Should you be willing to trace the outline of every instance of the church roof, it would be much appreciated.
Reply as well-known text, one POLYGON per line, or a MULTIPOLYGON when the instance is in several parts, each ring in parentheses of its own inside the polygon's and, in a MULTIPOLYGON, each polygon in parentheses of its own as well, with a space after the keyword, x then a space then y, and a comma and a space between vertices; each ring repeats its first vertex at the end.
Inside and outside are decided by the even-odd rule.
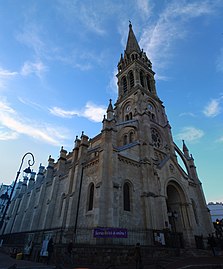
POLYGON ((125 52, 128 54, 132 53, 134 51, 140 53, 141 51, 138 43, 132 28, 132 25, 130 21, 129 27, 129 31, 127 43, 125 52))

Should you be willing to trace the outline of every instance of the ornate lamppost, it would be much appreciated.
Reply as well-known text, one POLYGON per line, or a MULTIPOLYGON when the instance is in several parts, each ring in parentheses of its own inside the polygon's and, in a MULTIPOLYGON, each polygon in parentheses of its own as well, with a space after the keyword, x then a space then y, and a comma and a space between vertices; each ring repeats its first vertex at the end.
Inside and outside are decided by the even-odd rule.
MULTIPOLYGON (((9 205, 10 205, 14 190, 16 186, 17 182, 18 179, 20 174, 23 163, 26 156, 30 155, 32 158, 28 160, 28 166, 24 171, 25 173, 30 174, 31 172, 30 166, 33 166, 35 162, 34 160, 34 156, 31 152, 26 152, 22 158, 20 166, 18 171, 13 185, 12 188, 11 192, 9 197, 3 214, 0 223, 0 230, 2 229, 5 219, 9 205)), ((4 229, 3 228, 2 234, 4 233, 4 229)))

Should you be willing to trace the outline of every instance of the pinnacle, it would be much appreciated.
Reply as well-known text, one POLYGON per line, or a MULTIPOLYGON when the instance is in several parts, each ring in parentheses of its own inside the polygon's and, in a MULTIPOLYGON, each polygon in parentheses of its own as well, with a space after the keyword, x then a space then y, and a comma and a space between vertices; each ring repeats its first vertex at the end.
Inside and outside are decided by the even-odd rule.
POLYGON ((128 54, 132 53, 134 51, 140 53, 141 51, 138 43, 132 28, 132 25, 130 21, 129 27, 129 31, 127 43, 125 52, 128 54))

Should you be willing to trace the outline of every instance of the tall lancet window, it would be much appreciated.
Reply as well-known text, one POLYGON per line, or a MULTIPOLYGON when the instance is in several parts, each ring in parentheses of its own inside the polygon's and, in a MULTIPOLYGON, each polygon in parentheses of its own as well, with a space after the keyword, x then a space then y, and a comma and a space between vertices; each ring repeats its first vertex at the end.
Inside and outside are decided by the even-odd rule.
POLYGON ((144 72, 142 71, 140 71, 140 82, 142 87, 144 87, 144 72))
POLYGON ((124 211, 130 211, 130 187, 129 183, 125 183, 123 189, 123 196, 124 202, 123 200, 124 204, 124 211))
POLYGON ((94 185, 95 184, 91 183, 89 188, 88 201, 88 211, 92 210, 93 208, 94 194, 94 185))
POLYGON ((150 82, 151 79, 150 78, 148 74, 146 78, 147 78, 147 86, 149 91, 152 92, 150 82))
POLYGON ((129 76, 130 88, 134 87, 134 76, 132 71, 130 71, 129 74, 129 76))
POLYGON ((132 143, 134 140, 134 134, 132 130, 129 135, 129 143, 132 143))
POLYGON ((126 77, 123 77, 122 80, 122 85, 124 94, 127 90, 127 82, 126 77))
POLYGON ((125 134, 123 138, 123 143, 125 146, 128 142, 128 136, 125 134))

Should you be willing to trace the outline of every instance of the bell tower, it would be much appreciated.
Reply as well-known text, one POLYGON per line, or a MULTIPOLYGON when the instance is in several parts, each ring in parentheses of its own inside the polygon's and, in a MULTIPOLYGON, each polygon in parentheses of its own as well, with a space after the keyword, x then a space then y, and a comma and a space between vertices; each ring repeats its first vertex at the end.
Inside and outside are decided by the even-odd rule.
MULTIPOLYGON (((173 142, 169 124, 166 115, 164 107, 157 94, 154 76, 156 74, 152 69, 152 64, 144 51, 140 47, 133 31, 132 25, 130 22, 126 48, 124 52, 121 56, 118 65, 118 72, 117 76, 118 80, 118 98, 115 107, 115 118, 118 123, 124 122, 137 121, 138 125, 135 129, 135 138, 137 138, 140 144, 146 144, 149 146, 144 151, 144 156, 141 158, 147 158, 151 157, 161 161, 170 153, 171 145, 173 142), (154 148, 156 152, 152 152, 154 148)), ((124 145, 127 142, 124 136, 123 141, 124 145)), ((174 155, 174 150, 172 152, 174 155)))
POLYGON ((118 65, 118 76, 117 74, 119 88, 118 99, 119 102, 128 96, 133 93, 138 89, 142 90, 145 94, 150 95, 156 96, 156 91, 154 77, 155 74, 152 69, 152 65, 145 52, 141 50, 134 34, 131 23, 129 25, 129 31, 127 43, 126 48, 124 52, 124 57, 122 53, 118 65))
MULTIPOLYGON (((118 63, 118 97, 113 109, 109 109, 109 115, 113 112, 113 117, 109 116, 112 121, 113 125, 108 129, 113 131, 113 136, 112 146, 117 158, 107 158, 109 165, 113 167, 113 174, 112 178, 115 186, 119 186, 123 193, 120 197, 119 218, 113 217, 113 224, 122 227, 142 227, 148 229, 168 229, 175 232, 184 233, 186 242, 193 242, 193 234, 198 234, 201 229, 196 221, 194 217, 197 213, 196 208, 200 209, 202 213, 198 216, 203 219, 206 226, 203 228, 204 234, 211 227, 201 186, 197 176, 193 158, 189 156, 189 152, 185 145, 182 153, 173 140, 171 129, 165 110, 163 103, 158 96, 154 79, 155 73, 152 68, 152 64, 144 51, 140 47, 134 34, 132 25, 130 22, 126 48, 118 63), (179 156, 187 169, 185 171, 178 161, 179 156), (127 188, 129 196, 124 192, 127 188), (124 199, 127 195, 128 199, 124 199), (128 207, 124 207, 127 203, 128 207), (193 225, 193 233, 191 228, 193 225)), ((118 208, 118 205, 113 207, 118 208)))

